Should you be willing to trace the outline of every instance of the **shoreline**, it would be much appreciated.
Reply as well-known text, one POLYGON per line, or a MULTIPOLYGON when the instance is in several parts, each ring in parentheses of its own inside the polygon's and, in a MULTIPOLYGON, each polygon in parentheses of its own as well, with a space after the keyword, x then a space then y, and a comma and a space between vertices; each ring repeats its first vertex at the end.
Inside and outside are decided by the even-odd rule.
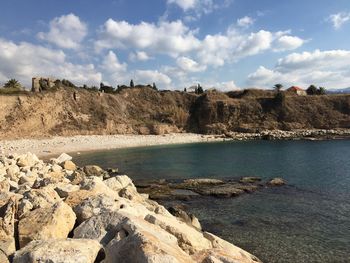
POLYGON ((5 154, 13 153, 22 154, 29 152, 33 153, 40 157, 49 157, 63 152, 75 154, 81 152, 86 152, 128 148, 167 145, 216 142, 233 141, 266 140, 309 140, 313 141, 320 140, 350 139, 350 129, 338 129, 328 130, 314 129, 312 130, 306 130, 284 131, 278 130, 264 131, 257 133, 248 133, 232 132, 221 135, 207 135, 191 133, 176 133, 160 135, 87 135, 65 136, 57 136, 49 138, 35 139, 22 139, 0 140, 0 153, 5 154))
POLYGON ((36 139, 0 140, 0 150, 4 154, 14 153, 21 154, 31 152, 35 154, 39 157, 45 157, 50 156, 64 152, 69 153, 96 151, 117 149, 163 145, 188 144, 193 143, 216 142, 228 141, 226 140, 233 140, 212 135, 205 135, 189 133, 173 133, 175 134, 157 135, 95 135, 59 136, 50 138, 36 139))

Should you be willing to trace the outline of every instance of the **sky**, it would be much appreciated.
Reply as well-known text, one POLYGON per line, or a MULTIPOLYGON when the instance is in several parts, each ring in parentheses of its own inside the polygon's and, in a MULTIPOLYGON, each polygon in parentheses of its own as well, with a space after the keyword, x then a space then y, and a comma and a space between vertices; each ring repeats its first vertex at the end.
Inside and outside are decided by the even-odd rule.
POLYGON ((264 0, 91 0, 12 0, 0 2, 0 85, 13 77, 30 89, 32 76, 44 76, 62 79, 68 79, 78 85, 85 84, 99 86, 100 82, 114 86, 128 84, 132 78, 136 84, 152 84, 154 81, 159 89, 182 89, 199 83, 205 88, 215 88, 225 91, 234 89, 255 88, 271 88, 275 83, 280 83, 287 87, 294 85, 306 88, 311 84, 329 89, 350 87, 350 0, 292 0, 286 1, 264 0))

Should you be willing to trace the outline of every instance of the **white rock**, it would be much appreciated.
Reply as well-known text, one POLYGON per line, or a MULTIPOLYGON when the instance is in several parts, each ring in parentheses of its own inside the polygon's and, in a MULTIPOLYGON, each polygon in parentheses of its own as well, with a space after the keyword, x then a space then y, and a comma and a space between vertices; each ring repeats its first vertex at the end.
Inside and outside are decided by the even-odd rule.
POLYGON ((63 162, 68 161, 72 160, 72 157, 65 153, 63 153, 56 159, 58 164, 65 163, 63 162))
POLYGON ((55 239, 56 240, 46 240, 34 241, 30 242, 27 246, 20 250, 15 253, 14 263, 35 263, 39 262, 46 263, 94 263, 97 256, 101 248, 100 244, 96 240, 82 239, 63 239, 59 240, 55 239))
POLYGON ((73 228, 75 223, 76 217, 73 211, 68 205, 61 201, 49 207, 47 207, 36 209, 25 214, 23 218, 19 221, 18 228, 18 234, 20 246, 22 248, 27 244, 33 240, 41 240, 54 239, 67 238, 68 234, 73 228))

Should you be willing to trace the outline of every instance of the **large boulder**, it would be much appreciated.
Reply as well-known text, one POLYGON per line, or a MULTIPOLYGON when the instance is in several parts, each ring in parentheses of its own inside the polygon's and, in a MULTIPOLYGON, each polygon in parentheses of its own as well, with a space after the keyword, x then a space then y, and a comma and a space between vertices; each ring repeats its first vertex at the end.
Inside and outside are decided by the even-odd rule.
POLYGON ((151 263, 167 262, 172 263, 189 263, 194 262, 189 255, 182 250, 178 245, 176 237, 163 230, 158 226, 149 223, 139 218, 128 218, 116 227, 117 232, 114 239, 109 242, 105 249, 106 257, 103 263, 128 262, 151 263))
POLYGON ((195 227, 190 226, 185 223, 178 220, 174 217, 168 217, 158 214, 148 214, 144 219, 150 223, 157 225, 164 230, 173 235, 177 238, 179 246, 185 251, 190 254, 192 254, 198 251, 205 249, 211 249, 212 245, 210 241, 204 237, 202 232, 198 231, 195 227))
POLYGON ((113 239, 114 239, 117 233, 123 224, 127 219, 127 217, 115 211, 106 211, 92 217, 80 224, 74 231, 74 238, 84 238, 93 239, 99 241, 104 247, 113 239))
POLYGON ((86 176, 91 177, 89 176, 103 177, 103 176, 105 173, 105 171, 100 167, 96 165, 88 165, 84 167, 83 170, 85 172, 86 176))
POLYGON ((32 240, 38 240, 55 239, 66 238, 75 225, 76 216, 73 211, 68 205, 61 201, 51 206, 37 209, 25 214, 25 217, 20 220, 18 227, 18 232, 20 247, 22 248, 32 240))
POLYGON ((124 175, 120 175, 104 180, 104 183, 111 189, 118 192, 120 190, 124 188, 129 187, 136 189, 132 181, 128 176, 124 175))
POLYGON ((46 263, 94 263, 96 259, 101 248, 100 244, 97 241, 88 239, 66 239, 56 240, 50 239, 52 240, 45 240, 33 241, 23 248, 15 253, 15 256, 13 262, 16 263, 35 263, 39 262, 46 263))
POLYGON ((36 155, 31 153, 28 153, 18 156, 17 161, 17 165, 20 167, 26 167, 31 166, 29 167, 35 166, 36 163, 40 162, 40 161, 36 155))
POLYGON ((11 197, 8 202, 7 204, 0 208, 0 250, 6 254, 8 257, 16 251, 15 240, 15 223, 16 205, 17 201, 15 197, 11 197))
POLYGON ((24 198, 25 199, 26 199, 33 205, 33 209, 47 207, 45 206, 50 206, 60 201, 60 198, 56 191, 52 188, 52 187, 49 186, 38 189, 32 189, 28 191, 23 194, 24 198))

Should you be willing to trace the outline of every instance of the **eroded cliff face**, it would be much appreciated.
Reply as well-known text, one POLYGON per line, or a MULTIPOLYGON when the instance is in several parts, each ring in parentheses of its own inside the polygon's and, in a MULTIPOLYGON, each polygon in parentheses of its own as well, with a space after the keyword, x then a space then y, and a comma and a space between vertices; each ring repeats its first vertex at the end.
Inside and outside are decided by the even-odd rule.
POLYGON ((159 134, 184 131, 189 132, 220 134, 229 131, 254 131, 269 129, 305 129, 320 128, 324 129, 343 128, 350 128, 350 95, 335 96, 286 96, 283 102, 277 102, 272 93, 267 92, 259 94, 228 94, 213 92, 201 95, 197 95, 183 92, 157 91, 148 88, 138 89, 127 89, 117 94, 103 94, 96 92, 67 88, 56 90, 58 91, 7 96, 0 96, 0 138, 12 138, 41 137, 57 135, 100 134, 159 134))

